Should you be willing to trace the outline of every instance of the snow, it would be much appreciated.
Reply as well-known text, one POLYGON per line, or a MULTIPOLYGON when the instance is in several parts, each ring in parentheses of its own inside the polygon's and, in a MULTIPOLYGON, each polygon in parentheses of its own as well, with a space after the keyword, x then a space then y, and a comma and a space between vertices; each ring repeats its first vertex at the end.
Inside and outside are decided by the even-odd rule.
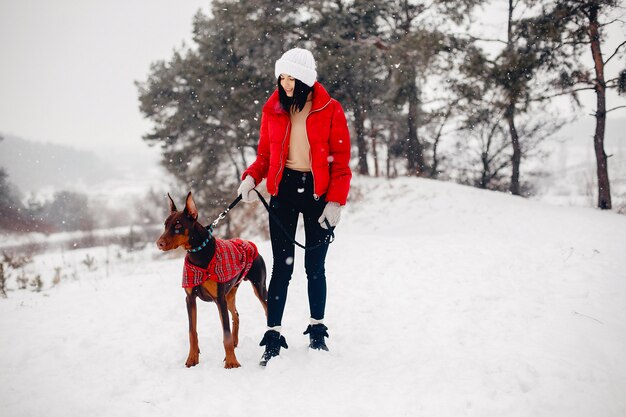
MULTIPOLYGON (((290 347, 263 368, 257 365, 263 349, 258 344, 265 329, 263 311, 247 282, 237 294, 241 319, 240 344, 236 351, 243 368, 225 371, 219 317, 214 304, 199 304, 200 365, 189 369, 184 366, 188 348, 187 321, 183 292, 180 286, 183 253, 161 255, 154 246, 130 255, 100 248, 37 256, 34 266, 46 284, 43 292, 11 290, 8 299, 0 299, 0 415, 5 416, 207 416, 383 416, 614 416, 626 416, 626 257, 626 217, 589 208, 559 207, 498 193, 423 179, 356 179, 351 201, 345 210, 327 261, 328 297, 326 320, 330 352, 307 351, 307 336, 302 335, 309 321, 302 251, 298 250, 282 330, 290 347), (53 288, 50 283, 54 266, 75 272, 53 288), (88 271, 79 261, 89 254, 97 259, 98 270, 88 271)), ((268 241, 256 240, 261 253, 271 266, 271 249, 268 241)))

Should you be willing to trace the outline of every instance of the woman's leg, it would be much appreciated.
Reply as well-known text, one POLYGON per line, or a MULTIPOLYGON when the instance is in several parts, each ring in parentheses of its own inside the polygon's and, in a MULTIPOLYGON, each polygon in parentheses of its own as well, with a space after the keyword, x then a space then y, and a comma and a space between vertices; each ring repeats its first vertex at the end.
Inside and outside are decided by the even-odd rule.
MULTIPOLYGON (((321 321, 324 317, 327 292, 325 269, 325 261, 329 245, 326 243, 314 249, 308 249, 305 253, 305 268, 307 276, 308 286, 308 294, 311 318, 321 321)), ((321 227, 318 220, 322 214, 325 204, 322 197, 319 201, 312 200, 313 202, 309 205, 309 209, 304 212, 304 223, 307 247, 318 245, 326 241, 329 231, 321 227)))
MULTIPOLYGON (((273 265, 271 277, 268 290, 268 314, 267 323, 268 327, 280 326, 285 306, 289 284, 294 268, 294 245, 287 237, 283 231, 270 216, 269 225, 273 255, 273 265)), ((281 189, 278 196, 270 198, 270 206, 272 211, 278 220, 291 237, 295 237, 296 229, 299 213, 287 196, 287 184, 281 184, 281 189)))

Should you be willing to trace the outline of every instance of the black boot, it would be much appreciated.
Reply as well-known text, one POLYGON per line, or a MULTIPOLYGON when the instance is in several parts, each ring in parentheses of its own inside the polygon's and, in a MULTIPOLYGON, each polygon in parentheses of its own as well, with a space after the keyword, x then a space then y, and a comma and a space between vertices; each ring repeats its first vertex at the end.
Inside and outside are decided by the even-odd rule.
POLYGON ((265 346, 265 351, 262 356, 260 363, 261 366, 266 366, 267 362, 273 357, 278 356, 280 352, 281 346, 286 349, 288 348, 285 337, 281 336, 280 333, 274 330, 268 330, 265 334, 261 342, 260 341, 260 346, 265 346))
POLYGON ((321 324, 309 325, 306 330, 303 334, 309 334, 310 338, 310 343, 309 348, 313 349, 322 350, 328 351, 329 350, 325 343, 324 337, 329 337, 327 330, 329 329, 325 325, 320 323, 321 324))

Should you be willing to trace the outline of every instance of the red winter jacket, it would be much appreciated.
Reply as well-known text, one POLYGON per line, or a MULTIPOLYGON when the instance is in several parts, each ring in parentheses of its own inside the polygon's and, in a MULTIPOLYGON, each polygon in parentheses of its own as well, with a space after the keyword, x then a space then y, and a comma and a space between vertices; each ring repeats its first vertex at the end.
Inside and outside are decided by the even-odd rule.
MULTIPOLYGON (((311 151, 310 155, 314 186, 314 195, 319 196, 326 194, 326 201, 345 205, 349 190, 352 174, 349 166, 351 145, 346 118, 340 103, 332 98, 318 81, 313 85, 312 108, 306 120, 306 129, 311 151)), ((267 190, 272 195, 277 195, 288 154, 291 124, 289 114, 281 108, 277 89, 263 107, 257 158, 242 175, 242 180, 249 175, 253 177, 257 185, 267 177, 267 190)))

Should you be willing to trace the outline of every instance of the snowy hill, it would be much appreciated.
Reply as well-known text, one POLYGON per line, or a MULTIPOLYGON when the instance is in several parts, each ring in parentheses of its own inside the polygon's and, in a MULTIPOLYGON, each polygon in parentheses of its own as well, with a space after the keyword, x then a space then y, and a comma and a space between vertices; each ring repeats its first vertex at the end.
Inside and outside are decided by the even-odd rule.
MULTIPOLYGON (((296 251, 296 271, 291 286, 282 329, 290 348, 263 369, 257 365, 262 349, 258 344, 264 331, 264 316, 248 282, 237 293, 241 319, 240 342, 236 355, 244 367, 234 370, 222 369, 223 350, 216 306, 202 303, 199 308, 200 365, 189 370, 184 367, 188 346, 186 309, 180 283, 182 254, 163 256, 152 247, 139 254, 110 254, 110 249, 38 256, 36 266, 46 284, 43 293, 10 290, 8 299, 0 299, 0 416, 208 416, 515 416, 620 417, 626 415, 626 261, 626 217, 593 209, 557 207, 493 192, 422 179, 376 180, 356 179, 351 203, 344 214, 327 261, 329 295, 326 320, 329 330, 329 353, 308 351, 304 331, 309 321, 302 251, 296 251), (53 267, 74 268, 74 276, 49 289, 53 267), (79 261, 89 253, 97 258, 100 268, 89 273, 79 261), (103 258, 116 260, 104 268, 103 258)), ((264 258, 272 260, 268 241, 256 241, 264 258)))

